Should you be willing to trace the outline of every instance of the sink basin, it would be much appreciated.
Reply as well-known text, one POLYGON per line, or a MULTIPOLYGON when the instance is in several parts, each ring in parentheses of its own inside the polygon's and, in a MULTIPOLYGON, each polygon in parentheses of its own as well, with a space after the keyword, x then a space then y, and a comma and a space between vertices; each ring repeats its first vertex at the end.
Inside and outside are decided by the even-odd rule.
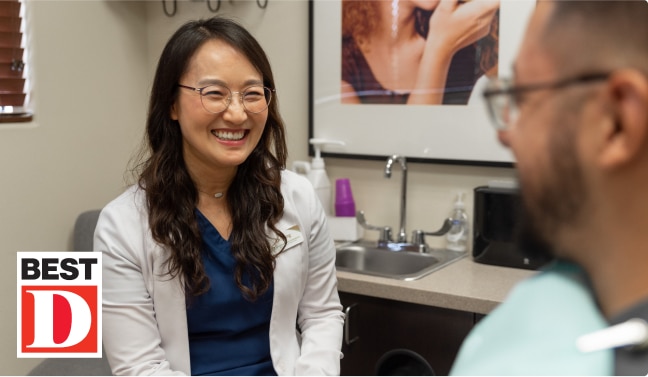
POLYGON ((403 280, 416 280, 453 262, 465 256, 466 252, 460 252, 444 249, 431 249, 426 253, 407 251, 418 249, 408 244, 393 244, 386 248, 378 248, 376 242, 361 241, 356 243, 344 244, 337 247, 336 258, 336 264, 337 270, 391 278, 403 280))

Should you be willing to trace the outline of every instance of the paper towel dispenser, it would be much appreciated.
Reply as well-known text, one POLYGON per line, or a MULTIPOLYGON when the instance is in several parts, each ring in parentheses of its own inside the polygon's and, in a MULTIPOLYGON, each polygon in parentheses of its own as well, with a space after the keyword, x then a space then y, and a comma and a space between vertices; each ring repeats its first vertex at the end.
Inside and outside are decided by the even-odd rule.
MULTIPOLYGON (((510 267, 529 269, 536 269, 546 264, 551 258, 544 256, 527 254, 521 247, 517 239, 519 235, 517 231, 519 223, 521 203, 517 188, 480 186, 474 189, 474 229, 472 254, 475 262, 510 267)), ((531 245, 532 241, 526 240, 526 245, 531 245)))

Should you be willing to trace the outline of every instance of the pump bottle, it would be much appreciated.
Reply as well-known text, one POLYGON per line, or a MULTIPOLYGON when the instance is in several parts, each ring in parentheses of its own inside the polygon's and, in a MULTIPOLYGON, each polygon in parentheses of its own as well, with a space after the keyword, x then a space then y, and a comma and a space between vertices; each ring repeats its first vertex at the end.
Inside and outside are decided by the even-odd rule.
POLYGON ((315 151, 315 156, 310 163, 303 161, 295 161, 293 164, 293 170, 305 176, 312 184, 323 207, 326 214, 330 216, 332 212, 331 200, 332 196, 331 183, 326 171, 324 160, 321 156, 321 150, 323 146, 332 144, 337 145, 344 145, 344 142, 340 141, 313 138, 309 140, 315 151))
POLYGON ((460 251, 467 251, 469 232, 469 224, 468 217, 463 200, 464 192, 457 192, 456 199, 450 217, 452 220, 452 226, 446 235, 446 239, 447 243, 446 247, 451 250, 460 251))

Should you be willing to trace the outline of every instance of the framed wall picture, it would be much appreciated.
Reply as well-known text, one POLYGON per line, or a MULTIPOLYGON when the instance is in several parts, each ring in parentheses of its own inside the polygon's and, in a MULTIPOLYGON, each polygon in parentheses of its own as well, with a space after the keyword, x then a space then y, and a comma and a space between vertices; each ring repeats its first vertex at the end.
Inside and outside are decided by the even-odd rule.
POLYGON ((343 141, 345 146, 324 147, 323 156, 371 159, 383 159, 394 154, 400 154, 415 162, 497 166, 513 166, 513 155, 498 142, 481 94, 488 77, 510 75, 513 61, 535 0, 475 0, 459 3, 454 11, 464 11, 461 16, 468 20, 471 12, 481 12, 476 20, 459 22, 463 19, 437 9, 439 0, 430 0, 428 9, 420 8, 426 1, 392 0, 311 0, 309 5, 310 25, 310 98, 309 137, 343 141))

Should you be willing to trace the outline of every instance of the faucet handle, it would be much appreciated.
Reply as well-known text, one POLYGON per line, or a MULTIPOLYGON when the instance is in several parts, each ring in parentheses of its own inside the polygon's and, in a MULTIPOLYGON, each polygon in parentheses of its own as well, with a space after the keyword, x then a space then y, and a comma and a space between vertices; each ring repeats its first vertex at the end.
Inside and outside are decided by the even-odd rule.
POLYGON ((380 231, 378 243, 392 242, 392 232, 391 227, 387 226, 378 226, 367 224, 364 213, 362 210, 356 212, 356 218, 358 222, 364 229, 371 230, 376 230, 380 231))
POLYGON ((447 233, 451 228, 454 221, 450 218, 446 218, 442 226, 439 230, 432 232, 426 232, 422 230, 414 230, 412 233, 411 243, 419 246, 419 251, 423 252, 427 251, 427 245, 425 239, 425 235, 432 236, 441 236, 447 233))

